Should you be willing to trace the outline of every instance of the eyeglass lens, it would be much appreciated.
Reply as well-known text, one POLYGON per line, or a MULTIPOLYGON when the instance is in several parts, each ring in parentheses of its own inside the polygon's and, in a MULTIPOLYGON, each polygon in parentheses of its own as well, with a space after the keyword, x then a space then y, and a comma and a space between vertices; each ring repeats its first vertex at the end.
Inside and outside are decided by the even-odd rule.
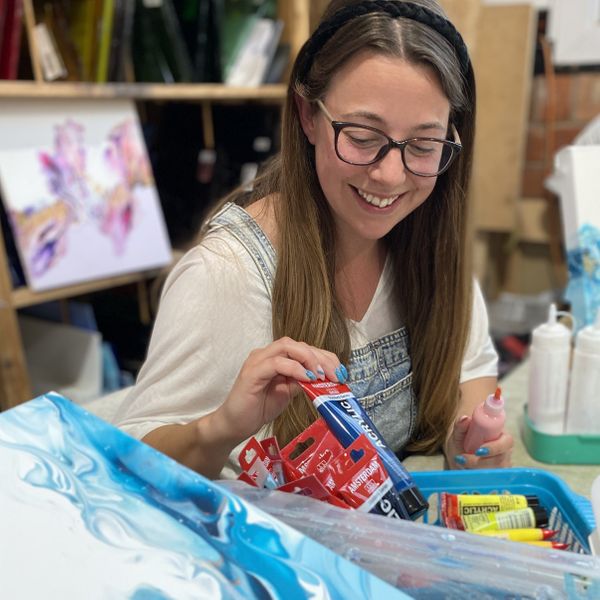
MULTIPOLYGON (((342 159, 355 164, 367 164, 376 160, 383 147, 388 147, 388 137, 368 129, 354 126, 345 126, 339 132, 337 143, 337 151, 342 159)), ((444 170, 452 158, 453 154, 452 146, 441 141, 420 139, 406 144, 403 154, 405 165, 410 171, 421 174, 434 175, 444 170)))

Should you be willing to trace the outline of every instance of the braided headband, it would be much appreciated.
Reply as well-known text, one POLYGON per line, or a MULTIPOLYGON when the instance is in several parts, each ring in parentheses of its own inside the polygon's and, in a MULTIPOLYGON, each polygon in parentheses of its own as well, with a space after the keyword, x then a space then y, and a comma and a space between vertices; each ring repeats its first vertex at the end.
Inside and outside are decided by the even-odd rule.
POLYGON ((416 21, 430 27, 445 38, 455 49, 463 73, 468 73, 470 69, 470 61, 467 49, 462 37, 451 22, 427 8, 410 2, 398 2, 387 0, 367 0, 341 9, 329 19, 321 23, 303 47, 298 58, 298 76, 301 81, 305 81, 314 57, 340 27, 355 18, 372 13, 386 13, 394 18, 403 17, 416 21))

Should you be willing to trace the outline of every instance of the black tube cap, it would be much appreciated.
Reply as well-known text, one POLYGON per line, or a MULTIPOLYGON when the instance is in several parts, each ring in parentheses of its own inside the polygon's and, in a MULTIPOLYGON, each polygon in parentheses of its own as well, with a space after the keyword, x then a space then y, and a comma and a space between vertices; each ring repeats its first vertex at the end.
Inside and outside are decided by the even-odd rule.
POLYGON ((424 498, 419 490, 416 486, 413 486, 399 493, 401 499, 411 519, 414 520, 426 512, 429 507, 428 503, 424 498))
POLYGON ((536 527, 546 527, 548 524, 548 513, 544 507, 537 505, 539 506, 532 506, 530 507, 534 514, 535 519, 536 523, 536 527))

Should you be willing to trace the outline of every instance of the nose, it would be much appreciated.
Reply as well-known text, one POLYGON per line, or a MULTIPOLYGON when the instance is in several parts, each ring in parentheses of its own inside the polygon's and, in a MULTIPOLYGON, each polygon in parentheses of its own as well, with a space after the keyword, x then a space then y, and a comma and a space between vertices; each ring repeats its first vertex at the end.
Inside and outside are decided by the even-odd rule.
POLYGON ((403 161, 400 148, 392 148, 382 159, 369 166, 369 175, 372 180, 379 182, 387 186, 393 187, 403 183, 406 179, 408 174, 403 161))

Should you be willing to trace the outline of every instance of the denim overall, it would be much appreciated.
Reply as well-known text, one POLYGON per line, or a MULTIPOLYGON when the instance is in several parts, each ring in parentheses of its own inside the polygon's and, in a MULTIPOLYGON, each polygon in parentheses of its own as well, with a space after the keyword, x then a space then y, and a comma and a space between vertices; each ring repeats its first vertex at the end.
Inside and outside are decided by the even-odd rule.
MULTIPOLYGON (((390 448, 399 454, 410 439, 415 427, 417 414, 417 405, 415 396, 412 390, 412 377, 408 333, 404 326, 390 333, 371 341, 365 345, 352 350, 347 366, 349 374, 348 385, 376 426, 390 448)), ((229 203, 212 220, 211 227, 225 227, 242 244, 252 257, 260 273, 270 297, 276 268, 276 253, 269 240, 255 220, 242 207, 229 203)))

